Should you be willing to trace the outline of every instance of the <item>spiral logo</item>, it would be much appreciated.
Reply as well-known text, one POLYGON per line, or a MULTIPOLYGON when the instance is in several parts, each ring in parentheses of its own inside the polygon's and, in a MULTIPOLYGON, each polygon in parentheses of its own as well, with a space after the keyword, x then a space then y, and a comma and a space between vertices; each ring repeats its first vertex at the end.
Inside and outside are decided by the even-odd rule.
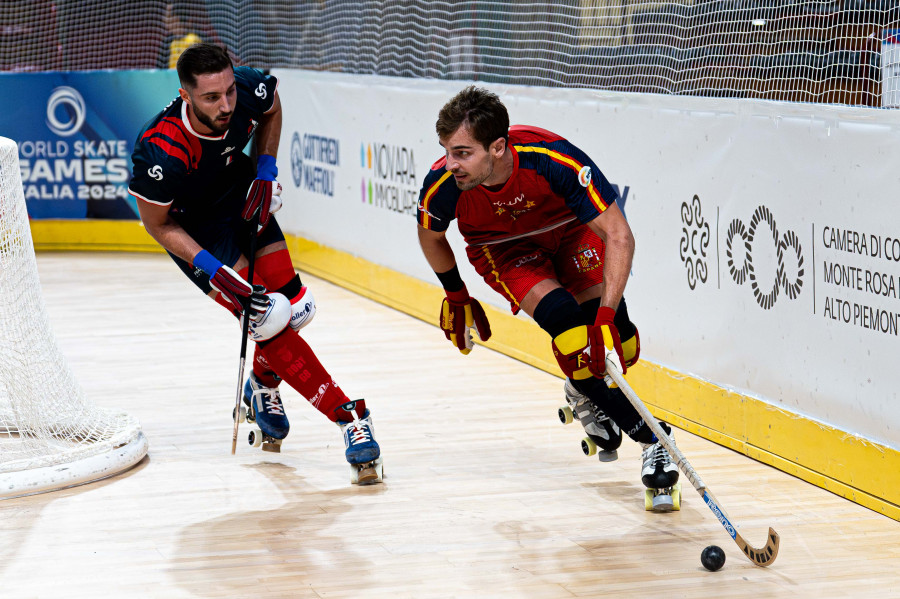
POLYGON ((48 128, 56 134, 62 137, 72 136, 78 132, 84 123, 86 111, 84 99, 76 89, 66 86, 62 86, 54 89, 48 100, 46 115, 48 128), (59 119, 57 113, 61 107, 68 113, 69 120, 64 121, 59 119))
POLYGON ((690 207, 686 201, 681 204, 681 214, 683 226, 683 233, 680 243, 679 255, 687 270, 687 276, 689 287, 693 290, 699 281, 705 283, 708 275, 708 270, 706 260, 708 247, 710 239, 710 228, 708 223, 701 214, 701 203, 698 195, 694 195, 690 207))
POLYGON ((728 227, 725 243, 728 269, 735 283, 741 285, 749 279, 754 298, 762 308, 767 310, 773 308, 781 289, 792 300, 798 297, 802 288, 804 272, 804 261, 801 244, 795 232, 787 231, 784 235, 780 235, 773 215, 767 207, 759 206, 754 212, 748 228, 739 219, 734 219, 728 227), (775 278, 771 289, 764 290, 758 280, 753 262, 754 251, 765 251, 760 249, 768 238, 773 243, 777 260, 775 278), (741 238, 744 251, 743 261, 736 260, 736 249, 740 247, 735 245, 735 238, 741 238), (789 275, 786 268, 786 261, 790 261, 797 276, 789 275))

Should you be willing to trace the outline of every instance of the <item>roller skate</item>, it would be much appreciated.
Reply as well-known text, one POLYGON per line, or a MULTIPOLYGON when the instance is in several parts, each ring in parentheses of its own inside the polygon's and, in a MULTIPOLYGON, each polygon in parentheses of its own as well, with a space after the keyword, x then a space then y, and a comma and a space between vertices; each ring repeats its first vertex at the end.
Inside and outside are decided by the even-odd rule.
POLYGON ((352 416, 352 420, 338 420, 337 423, 341 429, 346 447, 345 456, 351 468, 351 483, 364 485, 382 482, 383 478, 383 462, 378 444, 374 438, 374 431, 370 412, 368 408, 360 419, 356 409, 356 401, 352 401, 342 405, 340 409, 352 416))
POLYGON ((600 461, 605 462, 615 461, 618 457, 617 450, 621 444, 622 436, 619 428, 603 411, 596 403, 576 389, 570 379, 566 379, 564 388, 567 405, 559 408, 558 415, 562 424, 570 424, 576 416, 583 426, 587 435, 581 442, 582 451, 587 456, 597 455, 600 461))
POLYGON ((244 385, 244 402, 248 408, 241 408, 241 420, 256 424, 257 428, 251 429, 248 436, 248 443, 253 447, 261 447, 262 451, 280 452, 282 441, 288 434, 290 426, 286 416, 278 388, 265 387, 252 372, 244 385))
MULTIPOLYGON (((655 442, 648 444, 640 443, 643 448, 641 478, 642 482, 647 488, 645 492, 645 510, 649 511, 662 512, 676 511, 680 510, 681 488, 678 469, 665 448, 654 436, 655 442)), ((670 427, 664 423, 660 423, 664 429, 671 431, 670 427)), ((674 445, 674 438, 669 431, 669 436, 674 445)))

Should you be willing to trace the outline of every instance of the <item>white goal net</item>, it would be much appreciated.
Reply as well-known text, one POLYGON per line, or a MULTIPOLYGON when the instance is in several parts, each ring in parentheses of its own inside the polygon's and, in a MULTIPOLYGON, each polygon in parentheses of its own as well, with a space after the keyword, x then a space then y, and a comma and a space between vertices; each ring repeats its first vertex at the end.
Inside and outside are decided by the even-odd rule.
POLYGON ((13 141, 0 137, 0 499, 32 494, 80 484, 112 475, 135 465, 147 453, 147 442, 137 421, 126 414, 107 412, 89 401, 75 379, 51 329, 42 295, 19 170, 18 149, 13 141))
POLYGON ((17 71, 168 68, 181 49, 198 40, 227 45, 239 62, 262 68, 298 68, 408 77, 478 80, 526 85, 577 87, 631 92, 767 99, 896 108, 900 100, 900 0, 551 0, 107 0, 99 3, 70 0, 10 0, 0 12, 0 70, 17 71))

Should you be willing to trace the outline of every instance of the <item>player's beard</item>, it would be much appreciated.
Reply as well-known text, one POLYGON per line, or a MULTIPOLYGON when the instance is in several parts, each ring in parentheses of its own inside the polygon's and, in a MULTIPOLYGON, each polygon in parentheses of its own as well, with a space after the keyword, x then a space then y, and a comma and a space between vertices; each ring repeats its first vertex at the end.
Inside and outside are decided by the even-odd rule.
POLYGON ((488 165, 488 170, 482 175, 478 177, 474 177, 469 173, 469 181, 462 182, 455 180, 458 188, 462 191, 468 191, 480 185, 493 174, 493 163, 491 160, 488 165))
MULTIPOLYGON (((195 106, 190 106, 196 118, 203 124, 217 134, 223 134, 227 131, 230 121, 223 125, 218 124, 217 120, 199 111, 195 106)), ((232 112, 227 115, 231 116, 232 112)), ((218 116, 224 116, 223 114, 218 116)))

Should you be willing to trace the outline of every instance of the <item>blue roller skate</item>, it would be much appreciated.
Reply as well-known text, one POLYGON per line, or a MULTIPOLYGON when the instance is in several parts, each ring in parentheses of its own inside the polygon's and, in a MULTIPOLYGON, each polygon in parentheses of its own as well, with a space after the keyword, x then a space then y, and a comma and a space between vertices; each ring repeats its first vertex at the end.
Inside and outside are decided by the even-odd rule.
POLYGON ((257 425, 259 429, 251 429, 247 440, 252 447, 261 447, 263 451, 280 452, 282 441, 288 435, 290 427, 277 386, 273 388, 264 387, 252 371, 244 387, 244 401, 248 407, 246 420, 257 425))
POLYGON ((337 423, 341 429, 346 449, 345 456, 351 468, 351 483, 363 485, 375 483, 383 481, 383 468, 380 448, 374 437, 374 431, 370 412, 367 408, 362 418, 358 415, 356 407, 357 401, 351 401, 343 405, 338 409, 352 416, 352 420, 338 420, 337 423))

